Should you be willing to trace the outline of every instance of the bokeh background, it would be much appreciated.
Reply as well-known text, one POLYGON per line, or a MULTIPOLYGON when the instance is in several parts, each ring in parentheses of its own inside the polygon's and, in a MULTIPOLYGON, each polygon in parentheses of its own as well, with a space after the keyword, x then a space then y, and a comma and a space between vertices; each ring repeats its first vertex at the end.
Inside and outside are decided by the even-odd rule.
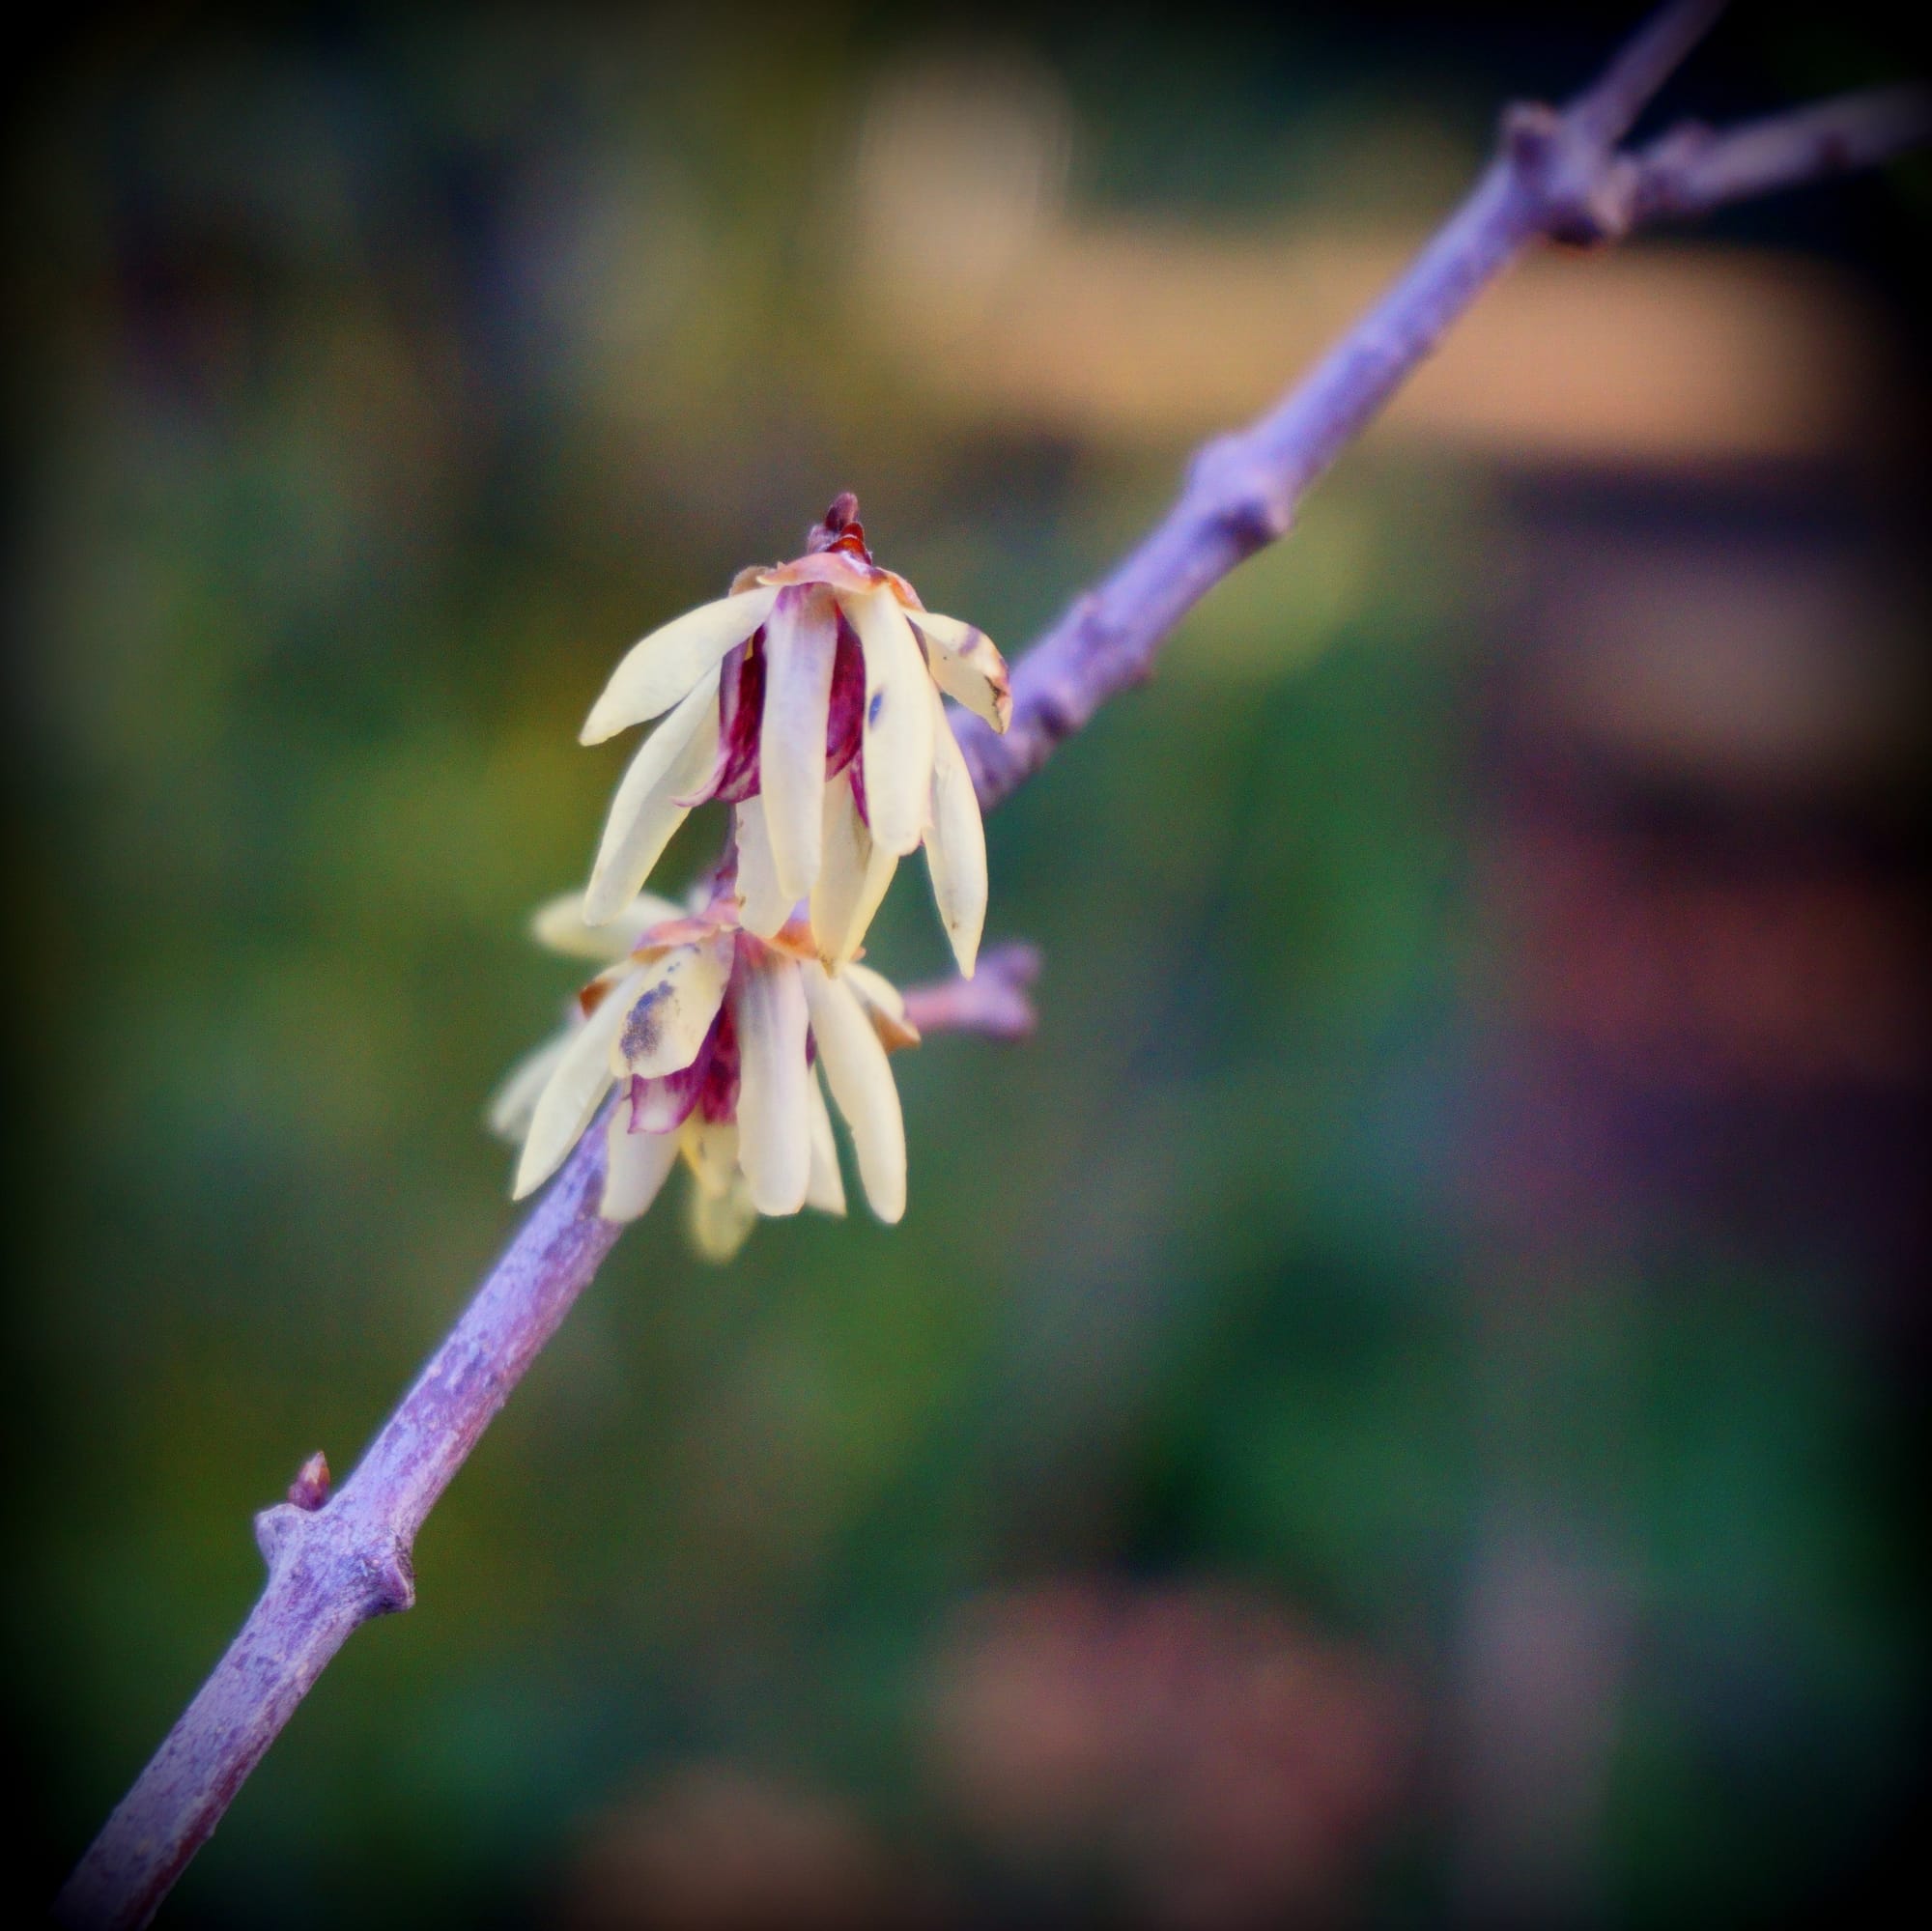
MULTIPOLYGON (((993 932, 1043 948, 1037 1037, 1019 1048, 948 1037, 897 1062, 913 1150, 907 1221, 772 1224, 724 1271, 688 1256, 669 1202, 627 1237, 420 1538, 420 1607, 352 1641, 167 1907, 177 1925, 1247 1924, 1762 1921, 1880 1883, 1904 1845, 1926 1733, 1925 1573, 1915 1522, 1926 1364, 1922 608, 1917 311, 1931 180, 1922 161, 1597 256, 1548 255, 1498 289, 1269 552, 1191 616, 1161 665, 991 821, 993 932)), ((856 490, 881 558, 1016 650, 1161 508, 1191 443, 1259 409, 1392 272, 1478 166, 1500 100, 1577 86, 1630 18, 1626 9, 1499 10, 1124 9, 1107 21, 832 3, 789 12, 124 11, 51 19, 11 79, 4 186, 15 439, 15 1062, 6 1685, 24 1787, 14 1877, 43 1900, 226 1641, 258 1586, 248 1521, 318 1446, 344 1471, 508 1232, 507 1160, 478 1118, 500 1069, 550 1026, 571 976, 525 942, 526 909, 582 875, 623 752, 579 750, 575 725, 620 649, 856 490)), ((1662 107, 1732 116, 1913 71, 1877 9, 1740 9, 1662 107)), ((871 954, 903 981, 941 973, 944 951, 916 872, 899 883, 871 954)))

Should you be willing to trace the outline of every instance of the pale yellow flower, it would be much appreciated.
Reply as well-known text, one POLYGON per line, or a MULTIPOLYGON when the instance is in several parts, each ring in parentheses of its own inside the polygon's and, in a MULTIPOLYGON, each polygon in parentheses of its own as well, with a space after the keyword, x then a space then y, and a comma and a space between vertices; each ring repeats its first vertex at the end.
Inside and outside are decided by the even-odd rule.
POLYGON ((623 1088, 608 1125, 608 1167, 600 1212, 610 1220, 635 1219, 650 1206, 681 1154, 693 1177, 692 1232, 701 1251, 720 1260, 734 1252, 758 1215, 789 1215, 806 1206, 842 1215, 845 1200, 824 1085, 848 1123, 867 1198, 879 1219, 895 1223, 904 1211, 906 1160, 902 1117, 887 1052, 918 1040, 897 991, 878 974, 855 962, 836 980, 826 972, 801 923, 762 937, 744 929, 728 888, 693 910, 642 894, 599 927, 584 923, 582 895, 570 894, 544 906, 533 923, 537 938, 553 950, 604 964, 578 997, 576 1021, 513 1069, 490 1109, 493 1128, 523 1146, 514 1189, 520 1199, 551 1176, 588 1127, 614 1084, 623 1088))
POLYGON ((728 596, 695 610, 643 639, 620 662, 581 733, 587 745, 661 717, 619 783, 584 900, 591 921, 610 921, 641 886, 693 806, 714 798, 734 804, 740 916, 746 931, 771 938, 804 906, 818 956, 837 973, 853 959, 900 858, 923 844, 936 903, 962 974, 972 974, 983 924, 987 892, 985 845, 979 806, 943 700, 950 696, 1001 731, 1011 718, 1006 665, 988 638, 966 623, 926 611, 905 580, 873 564, 850 497, 840 497, 814 531, 807 554, 783 565, 742 572, 728 596))

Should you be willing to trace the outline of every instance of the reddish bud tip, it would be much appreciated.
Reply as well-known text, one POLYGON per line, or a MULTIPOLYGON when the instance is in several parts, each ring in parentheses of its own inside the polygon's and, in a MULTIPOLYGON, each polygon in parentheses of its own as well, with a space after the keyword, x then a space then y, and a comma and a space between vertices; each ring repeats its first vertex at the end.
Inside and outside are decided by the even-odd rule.
POLYGON ((326 1455, 319 1450, 305 1462, 288 1491, 288 1501, 298 1509, 311 1512, 321 1509, 328 1498, 331 1477, 326 1455))
POLYGON ((865 555, 863 528, 858 520, 858 500, 854 493, 847 491, 839 494, 829 506, 822 519, 809 533, 806 548, 808 555, 838 548, 865 555))

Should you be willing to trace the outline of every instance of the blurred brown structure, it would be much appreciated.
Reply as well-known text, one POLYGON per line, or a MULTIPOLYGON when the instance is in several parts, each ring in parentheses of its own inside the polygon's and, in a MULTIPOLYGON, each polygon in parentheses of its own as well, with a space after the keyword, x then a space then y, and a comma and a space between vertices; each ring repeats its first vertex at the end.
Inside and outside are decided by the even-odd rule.
POLYGON ((969 1838, 1013 1868, 1095 1873, 1123 1923, 1214 1931, 1326 1917, 1351 1889, 1364 1856, 1402 1791, 1413 1719, 1404 1691, 1376 1661, 1317 1637, 1272 1604, 1242 1591, 1200 1585, 1144 1589, 1098 1581, 1051 1583, 977 1602, 961 1613, 939 1651, 931 1750, 937 1777, 969 1838))

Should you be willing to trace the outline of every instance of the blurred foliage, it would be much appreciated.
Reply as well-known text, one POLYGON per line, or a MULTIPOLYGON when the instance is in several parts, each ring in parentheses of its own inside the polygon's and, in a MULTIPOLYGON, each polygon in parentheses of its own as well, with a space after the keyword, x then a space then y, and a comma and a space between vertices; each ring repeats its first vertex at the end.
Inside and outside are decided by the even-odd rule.
MULTIPOLYGON (((856 487, 880 557, 1015 649, 1166 500, 1180 450, 1099 451, 941 419, 853 320, 839 246, 866 103, 898 59, 987 42, 1065 90, 1075 193, 1184 217, 1371 209, 1420 221, 1456 191, 1503 93, 1579 78, 1611 26, 1282 21, 927 28, 911 14, 811 9, 752 27, 690 8, 634 17, 335 13, 251 26, 128 13, 71 35, 11 133, 7 196, 28 482, 19 532, 23 1120, 9 1692, 36 1766, 28 1872, 50 1887, 219 1651, 257 1583, 246 1521, 318 1444, 344 1470, 507 1231, 506 1158, 479 1130, 483 1098, 569 988, 522 937, 526 908, 582 873, 617 757, 576 748, 579 715, 630 638, 796 541, 835 489, 856 487)), ((1639 1630, 1619 1684, 1597 1877, 1614 1916, 1648 1921, 1701 1899, 1722 1919, 1838 1882, 1872 1855, 1903 1795, 1927 1665, 1894 1466, 1908 1395, 1868 1345, 1858 1268, 1639 1202, 1641 1232, 1498 1318, 1464 1181, 1495 1034, 1480 898, 1486 703, 1526 533, 1507 476, 1447 451, 1369 448, 1323 488, 1293 542, 1248 565, 1188 622, 1152 688, 1124 698, 990 823, 994 936, 1043 947, 1039 1036, 1021 1050, 946 1038, 899 1062, 913 1164, 906 1224, 767 1224, 729 1270, 696 1263, 662 1210, 628 1236, 421 1537, 421 1606, 352 1642, 183 1884, 170 1922, 523 1923, 551 1915, 594 1814, 666 1770, 719 1759, 830 1794, 977 1895, 1056 1900, 964 1856, 926 1763, 930 1660, 954 1606, 979 1589, 1046 1576, 1218 1579, 1279 1602, 1421 1698, 1420 1748, 1453 1749, 1468 1569, 1519 1489, 1605 1544, 1639 1630)), ((1365 1913, 1440 1915, 1460 1868, 1437 1777, 1415 1775, 1354 1883, 1365 1913)), ((1893 58, 1858 36, 1829 56, 1778 15, 1714 56, 1709 99, 1755 107, 1893 58)), ((1740 223, 1767 242, 1858 250, 1903 215, 1873 184, 1740 223)), ((901 981, 942 970, 937 926, 909 878, 871 947, 901 981)))

